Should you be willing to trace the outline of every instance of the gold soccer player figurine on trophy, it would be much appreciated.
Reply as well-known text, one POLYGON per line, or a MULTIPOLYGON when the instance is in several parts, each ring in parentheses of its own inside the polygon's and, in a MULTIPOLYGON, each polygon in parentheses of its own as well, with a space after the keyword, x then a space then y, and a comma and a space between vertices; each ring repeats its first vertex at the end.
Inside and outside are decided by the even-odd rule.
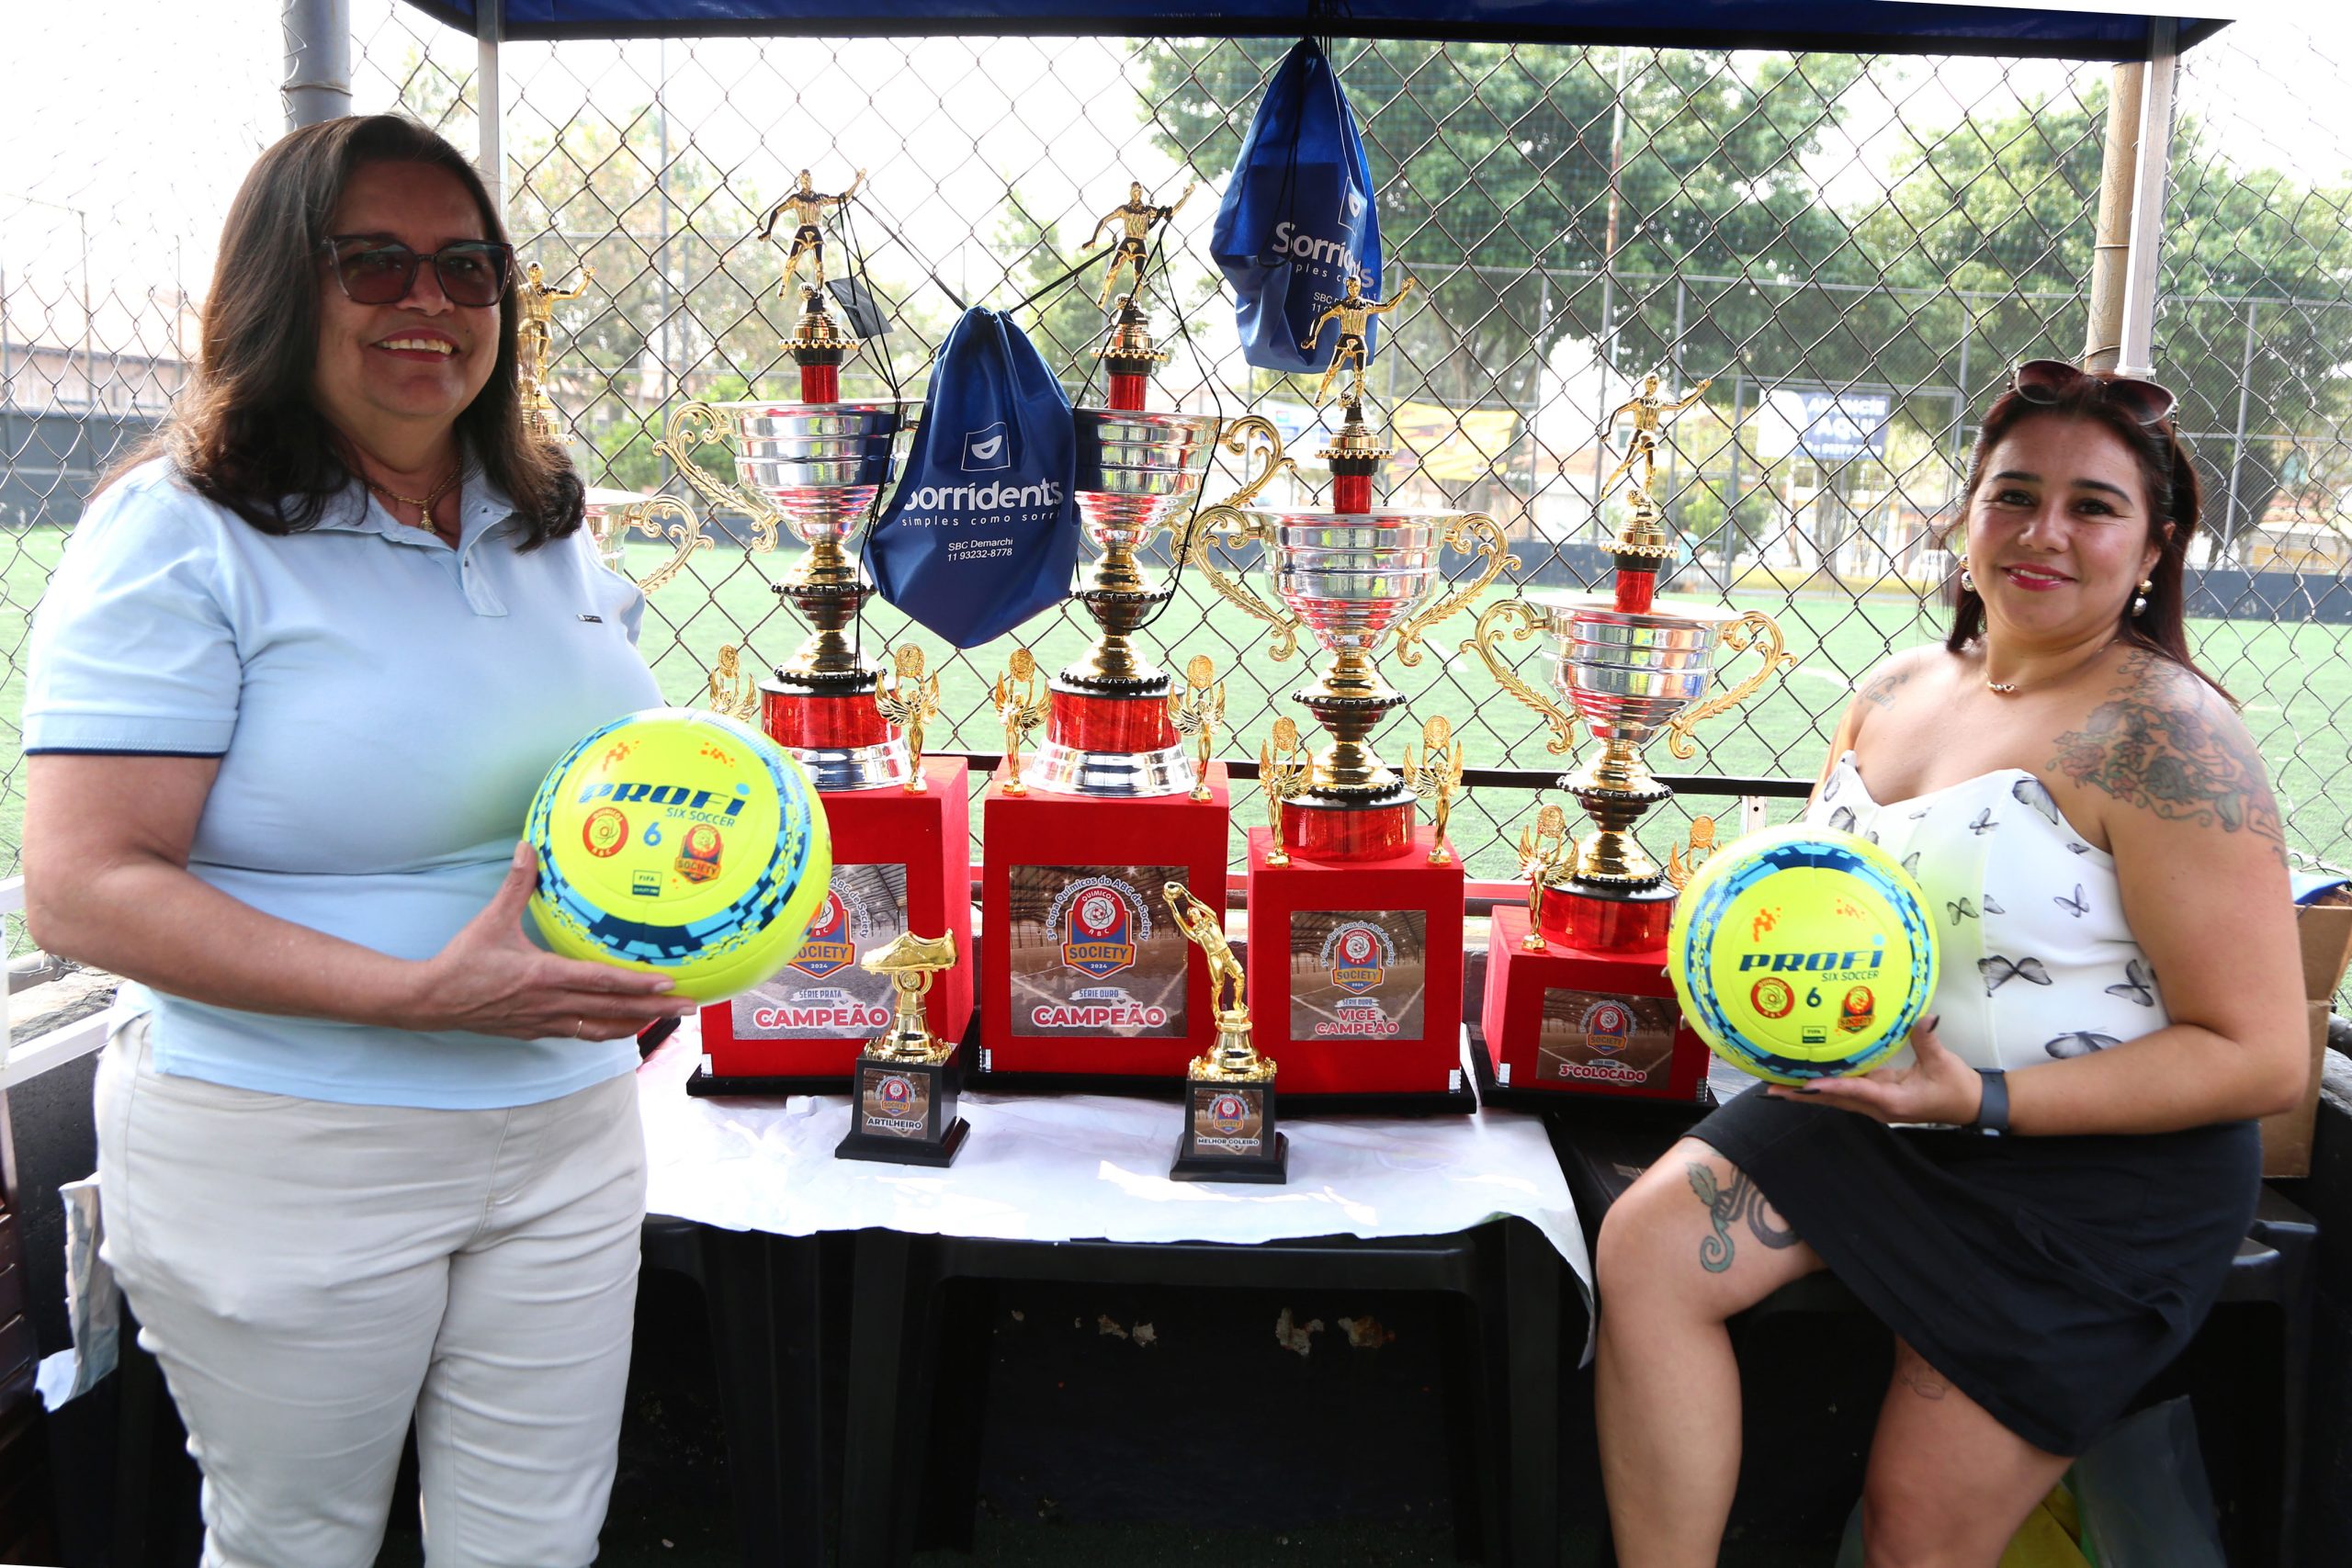
POLYGON ((1124 228, 1099 295, 1098 308, 1108 310, 1123 269, 1132 268, 1134 277, 1130 295, 1140 304, 1150 231, 1180 211, 1194 189, 1197 182, 1189 182, 1174 205, 1158 206, 1147 200, 1141 182, 1131 182, 1129 200, 1102 215, 1084 248, 1091 248, 1108 227, 1117 222, 1124 228))
POLYGON ((1363 296, 1361 276, 1351 273, 1346 282, 1344 298, 1329 308, 1316 321, 1309 337, 1302 342, 1302 348, 1312 353, 1318 342, 1325 323, 1336 320, 1340 327, 1333 356, 1312 400, 1319 407, 1342 368, 1352 368, 1353 378, 1346 405, 1352 410, 1362 406, 1365 361, 1365 333, 1370 318, 1397 310, 1417 285, 1408 274, 1396 295, 1385 302, 1363 296))
POLYGON ((1175 1179, 1280 1183, 1286 1179, 1287 1139, 1276 1127, 1274 1062, 1260 1054, 1252 1043, 1250 1016, 1245 1002, 1245 974, 1223 932, 1222 913, 1172 880, 1163 885, 1163 897, 1180 931, 1201 950, 1209 968, 1217 1030, 1216 1047, 1189 1064, 1185 1093, 1186 1126, 1170 1175, 1175 1179))
POLYGON ((1656 370, 1645 376, 1641 393, 1611 412, 1606 423, 1612 429, 1619 419, 1631 412, 1635 424, 1626 456, 1598 487, 1598 500, 1606 502, 1611 485, 1622 477, 1629 476, 1638 462, 1640 476, 1631 481, 1637 507, 1654 494, 1654 460, 1657 435, 1673 416, 1695 405, 1712 383, 1712 378, 1701 381, 1680 400, 1669 402, 1657 396, 1662 377, 1656 370))
POLYGON ((772 241, 778 220, 788 211, 795 217, 796 227, 787 247, 786 257, 779 285, 779 299, 788 299, 804 254, 809 258, 813 268, 812 291, 821 293, 826 280, 821 219, 828 210, 836 210, 847 205, 862 185, 866 171, 860 169, 849 186, 838 195, 820 194, 813 189, 810 171, 804 169, 798 172, 797 189, 773 208, 755 236, 762 241, 772 241))
POLYGON ((853 1128, 835 1150, 837 1157, 938 1166, 952 1164, 968 1132, 968 1124, 956 1113, 959 1089, 954 1067, 956 1043, 937 1038, 926 1022, 924 998, 939 974, 957 964, 956 945, 952 932, 925 938, 907 931, 858 960, 860 968, 889 977, 896 994, 894 1016, 886 1032, 867 1045, 856 1064, 852 1106, 853 1128))
POLYGON ((594 279, 594 267, 582 264, 579 283, 568 289, 544 284, 541 265, 534 261, 526 269, 526 279, 515 294, 520 313, 517 327, 517 379, 526 426, 534 434, 546 438, 556 434, 555 409, 547 395, 548 369, 551 353, 551 330, 554 302, 580 298, 594 279))

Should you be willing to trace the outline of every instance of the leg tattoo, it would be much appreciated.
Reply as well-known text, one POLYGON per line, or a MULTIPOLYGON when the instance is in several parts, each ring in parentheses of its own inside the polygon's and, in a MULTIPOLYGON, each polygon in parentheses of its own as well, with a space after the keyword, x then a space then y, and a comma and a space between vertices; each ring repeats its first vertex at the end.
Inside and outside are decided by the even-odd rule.
POLYGON ((1744 1221, 1756 1239, 1770 1248, 1783 1249, 1795 1245, 1799 1238, 1792 1227, 1775 1226, 1762 1193, 1745 1172, 1736 1172, 1728 1187, 1720 1186, 1710 1165, 1694 1160, 1686 1165, 1686 1174, 1695 1194, 1709 1210, 1713 1235, 1702 1239, 1699 1258, 1706 1271, 1720 1273, 1729 1269, 1735 1258, 1735 1246, 1729 1230, 1733 1223, 1744 1221))

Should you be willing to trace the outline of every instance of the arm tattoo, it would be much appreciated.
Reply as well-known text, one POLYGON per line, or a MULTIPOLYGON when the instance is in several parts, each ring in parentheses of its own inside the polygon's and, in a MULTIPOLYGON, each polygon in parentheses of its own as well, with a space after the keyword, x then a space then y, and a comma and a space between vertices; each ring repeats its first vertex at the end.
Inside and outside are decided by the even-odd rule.
POLYGON ((1769 1247, 1784 1250, 1799 1240, 1792 1228, 1775 1226, 1763 1194, 1744 1171, 1736 1171, 1729 1187, 1720 1187, 1713 1168, 1702 1161, 1687 1162, 1685 1170, 1693 1191, 1708 1209, 1713 1234, 1702 1239, 1699 1257, 1703 1269, 1717 1274, 1731 1268, 1736 1251, 1729 1227, 1743 1219, 1757 1240, 1769 1247))
POLYGON ((1860 694, 1862 699, 1883 708, 1890 706, 1896 690, 1910 681, 1916 671, 1916 666, 1906 665, 1902 668, 1887 673, 1870 682, 1860 694))
POLYGON ((1920 1397, 1934 1401, 1942 1401, 1950 1391, 1950 1384, 1927 1363, 1915 1356, 1907 1359, 1899 1359, 1896 1379, 1920 1397))
POLYGON ((2214 694, 2199 690, 2188 701, 2165 700, 2163 677, 2173 672, 2168 661, 2135 649, 2120 665, 2120 682, 2078 728, 2059 737, 2051 766, 2078 784, 2090 785, 2162 818, 2233 832, 2244 829, 2268 843, 2285 863, 2283 827, 2259 758, 2236 725, 2214 722, 2214 694))

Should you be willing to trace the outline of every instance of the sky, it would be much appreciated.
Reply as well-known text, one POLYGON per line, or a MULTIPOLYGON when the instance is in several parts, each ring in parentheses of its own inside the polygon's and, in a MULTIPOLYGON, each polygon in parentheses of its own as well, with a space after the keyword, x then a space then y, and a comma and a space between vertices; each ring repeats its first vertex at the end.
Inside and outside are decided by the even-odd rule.
MULTIPOLYGON (((85 0, 62 7, 18 2, 0 9, 0 55, 13 64, 0 170, 0 267, 12 337, 72 334, 86 277, 101 337, 155 332, 155 296, 202 292, 220 216, 253 155, 282 129, 283 40, 273 0, 85 0)), ((639 104, 666 65, 670 112, 715 164, 778 188, 802 149, 834 132, 876 150, 875 199, 896 190, 901 219, 932 233, 989 232, 1004 171, 1020 170, 1023 195, 1052 215, 1086 220, 1124 197, 1126 178, 1174 185, 1167 158, 1142 135, 1116 41, 922 39, 914 78, 899 73, 905 40, 871 40, 844 47, 709 41, 508 47, 507 71, 535 113, 558 121, 589 105, 639 104), (988 127, 978 146, 954 128, 988 127)), ((2233 158, 2313 179, 2344 179, 2352 169, 2352 102, 2337 87, 2352 62, 2352 6, 2294 0, 2191 52, 2181 95, 2233 158)), ((1817 174, 1835 198, 1866 195, 1894 150, 1898 123, 1938 124, 2068 82, 2064 65, 1950 59, 1874 70, 1903 95, 1881 106, 1863 94, 1817 174)), ((458 73, 471 69, 474 43, 393 0, 353 0, 356 104, 385 107, 394 94, 384 71, 421 54, 458 73)), ((1204 250, 1213 189, 1188 209, 1193 247, 1204 250)), ((820 171, 819 188, 836 188, 846 170, 820 171)))

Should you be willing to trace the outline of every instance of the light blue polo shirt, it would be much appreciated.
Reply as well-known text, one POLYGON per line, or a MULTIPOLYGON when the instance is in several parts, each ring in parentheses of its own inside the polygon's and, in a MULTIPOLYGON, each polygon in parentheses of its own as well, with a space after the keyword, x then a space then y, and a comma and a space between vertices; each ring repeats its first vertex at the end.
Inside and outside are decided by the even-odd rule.
MULTIPOLYGON (((405 959, 428 959, 487 904, 505 874, 533 794, 548 768, 591 728, 662 700, 635 645, 644 600, 632 584, 598 565, 585 528, 525 554, 510 502, 469 471, 458 547, 395 520, 356 482, 309 532, 270 536, 181 485, 166 459, 132 470, 95 500, 82 518, 34 618, 23 726, 27 751, 218 755, 221 764, 190 845, 190 873, 261 911, 405 959)), ((537 1103, 632 1070, 633 1042, 519 1041, 464 1032, 413 1032, 216 1008, 141 987, 153 1004, 153 1056, 158 1070, 246 1089, 341 1102, 469 1109, 537 1103)))

